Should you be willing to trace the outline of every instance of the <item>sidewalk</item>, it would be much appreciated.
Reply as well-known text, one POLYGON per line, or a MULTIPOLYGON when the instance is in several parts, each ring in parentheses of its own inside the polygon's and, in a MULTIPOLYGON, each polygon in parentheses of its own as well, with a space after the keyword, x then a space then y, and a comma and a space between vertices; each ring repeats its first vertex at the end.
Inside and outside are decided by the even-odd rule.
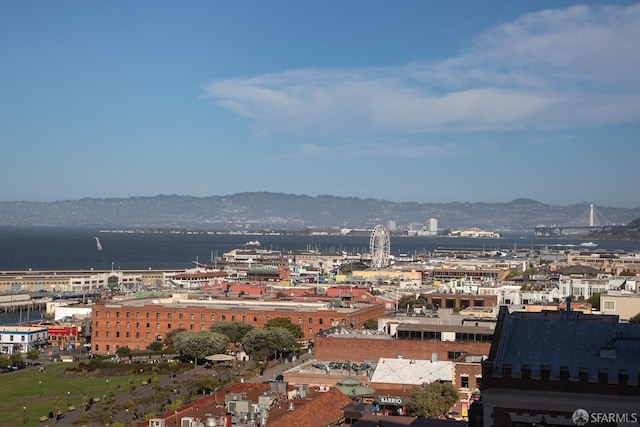
MULTIPOLYGON (((290 361, 286 363, 281 362, 265 369, 262 376, 258 375, 245 377, 244 382, 249 383, 261 383, 275 380, 276 377, 285 371, 301 364, 314 357, 310 353, 305 353, 294 361, 290 361)), ((121 408, 133 399, 138 399, 142 397, 149 396, 153 393, 153 389, 150 385, 137 386, 135 397, 132 397, 127 390, 116 390, 114 393, 114 402, 113 406, 121 408)), ((64 416, 55 423, 55 427, 79 427, 79 424, 74 424, 77 420, 92 413, 97 413, 100 409, 99 404, 94 404, 91 408, 84 413, 81 409, 77 409, 71 412, 64 412, 64 416)), ((163 376, 158 383, 162 386, 173 386, 174 381, 179 381, 196 376, 211 375, 211 372, 206 369, 202 366, 197 366, 195 369, 178 375, 174 378, 167 376, 163 376)), ((128 413, 123 409, 114 414, 114 420, 127 421, 127 417, 131 426, 143 425, 147 425, 139 420, 133 420, 133 413, 128 413)), ((203 396, 194 396, 190 405, 197 405, 197 400, 203 396)), ((53 420, 49 420, 48 422, 40 423, 41 426, 53 426, 53 420)), ((167 418, 167 413, 159 418, 167 418)))

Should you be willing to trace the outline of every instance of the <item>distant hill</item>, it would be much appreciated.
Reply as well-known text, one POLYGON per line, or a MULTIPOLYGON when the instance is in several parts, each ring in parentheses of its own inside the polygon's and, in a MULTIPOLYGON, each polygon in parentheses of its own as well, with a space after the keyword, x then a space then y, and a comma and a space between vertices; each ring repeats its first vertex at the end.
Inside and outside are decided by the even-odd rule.
POLYGON ((640 218, 631 221, 628 225, 622 226, 615 226, 608 230, 599 232, 595 232, 591 233, 591 237, 600 239, 615 240, 640 240, 640 218))
MULTIPOLYGON (((515 230, 532 231, 534 226, 541 224, 575 224, 577 220, 586 223, 587 203, 564 206, 548 205, 527 199, 517 199, 508 203, 420 203, 414 202, 398 203, 368 198, 340 197, 328 195, 313 196, 262 192, 249 192, 222 196, 200 197, 169 195, 149 197, 113 198, 87 198, 78 200, 47 202, 0 202, 0 226, 39 226, 164 229, 171 228, 202 230, 287 230, 353 228, 370 228, 394 219, 398 227, 406 227, 410 224, 425 224, 428 218, 437 218, 439 229, 454 229, 477 228, 490 231, 515 230)), ((613 223, 626 224, 640 216, 640 209, 598 207, 598 211, 613 223)))

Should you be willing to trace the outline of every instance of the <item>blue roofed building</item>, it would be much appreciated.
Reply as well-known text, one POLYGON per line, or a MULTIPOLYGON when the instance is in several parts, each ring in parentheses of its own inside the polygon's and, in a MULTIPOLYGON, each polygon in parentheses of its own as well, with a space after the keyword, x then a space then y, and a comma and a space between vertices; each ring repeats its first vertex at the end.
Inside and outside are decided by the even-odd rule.
POLYGON ((481 403, 470 411, 470 425, 475 425, 473 416, 481 406, 483 425, 500 427, 597 425, 602 426, 637 425, 640 421, 640 324, 619 323, 618 316, 585 314, 571 311, 544 311, 539 313, 515 312, 510 315, 504 306, 500 312, 489 357, 483 364, 481 391, 481 403), (588 414, 585 423, 579 416, 588 414))

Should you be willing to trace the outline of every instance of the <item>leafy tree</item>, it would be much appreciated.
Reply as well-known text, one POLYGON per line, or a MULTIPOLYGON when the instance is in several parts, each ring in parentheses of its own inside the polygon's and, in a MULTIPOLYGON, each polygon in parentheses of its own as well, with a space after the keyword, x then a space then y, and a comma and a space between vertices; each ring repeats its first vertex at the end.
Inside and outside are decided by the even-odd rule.
POLYGON ((587 302, 591 305, 594 310, 599 311, 600 309, 600 303, 601 293, 599 292, 595 292, 597 293, 592 294, 592 296, 587 299, 587 302))
POLYGON ((270 320, 265 323, 265 328, 283 328, 288 330, 293 336, 296 339, 302 338, 304 336, 303 332, 301 328, 298 324, 294 324, 289 318, 279 317, 270 320))
POLYGON ((226 349, 229 343, 229 339, 226 335, 216 332, 200 331, 202 332, 183 332, 176 334, 173 341, 176 351, 182 354, 193 358, 197 360, 202 359, 209 355, 223 353, 226 349))
POLYGON ((217 332, 226 335, 232 343, 240 342, 245 335, 255 327, 247 323, 239 322, 220 322, 212 325, 209 329, 212 332, 217 332))
POLYGON ((118 348, 115 353, 120 357, 122 358, 129 357, 132 353, 131 349, 127 346, 123 346, 118 348))
POLYGON ((40 354, 40 353, 38 350, 34 349, 30 349, 27 353, 27 359, 31 361, 32 365, 39 358, 40 354))
POLYGON ((178 328, 166 334, 163 343, 166 348, 167 348, 167 352, 173 352, 174 343, 174 339, 176 335, 183 332, 187 332, 187 330, 183 328, 178 328))
POLYGON ((260 360, 265 360, 271 355, 286 349, 290 350, 294 348, 296 342, 295 338, 288 329, 277 327, 271 327, 262 329, 255 329, 246 334, 242 341, 243 348, 255 359, 260 360))
POLYGON ((0 356, 0 368, 5 368, 9 366, 10 366, 10 361, 8 357, 4 356, 0 356))
POLYGON ((363 325, 365 329, 373 330, 377 330, 378 326, 378 322, 377 319, 370 318, 365 321, 363 325))
POLYGON ((156 341, 154 341, 147 346, 146 349, 152 351, 160 351, 162 350, 164 346, 162 342, 156 341))
POLYGON ((417 387, 413 389, 410 397, 407 403, 407 412, 412 416, 427 418, 438 418, 445 415, 454 405, 459 397, 458 391, 452 383, 441 383, 437 381, 421 387, 417 387))
POLYGON ((23 358, 21 353, 14 353, 10 355, 9 358, 11 365, 16 366, 17 366, 23 363, 23 358))
POLYGON ((640 324, 640 313, 637 314, 633 316, 629 319, 629 323, 638 324, 640 324))

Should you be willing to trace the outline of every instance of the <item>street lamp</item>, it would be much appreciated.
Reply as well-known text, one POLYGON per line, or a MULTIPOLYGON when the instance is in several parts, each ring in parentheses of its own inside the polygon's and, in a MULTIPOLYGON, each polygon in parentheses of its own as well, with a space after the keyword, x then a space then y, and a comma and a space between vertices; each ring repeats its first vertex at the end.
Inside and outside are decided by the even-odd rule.
POLYGON ((26 424, 26 408, 27 407, 23 406, 23 425, 26 424))
POLYGON ((129 408, 125 408, 126 415, 127 421, 127 426, 129 423, 129 408))
POLYGON ((109 379, 106 379, 106 384, 107 392, 109 392, 109 379))
POLYGON ((67 407, 71 406, 70 405, 70 391, 68 391, 67 394, 68 397, 67 402, 67 407))
POLYGON ((42 382, 43 381, 39 380, 39 396, 42 396, 42 392, 41 388, 42 382))

